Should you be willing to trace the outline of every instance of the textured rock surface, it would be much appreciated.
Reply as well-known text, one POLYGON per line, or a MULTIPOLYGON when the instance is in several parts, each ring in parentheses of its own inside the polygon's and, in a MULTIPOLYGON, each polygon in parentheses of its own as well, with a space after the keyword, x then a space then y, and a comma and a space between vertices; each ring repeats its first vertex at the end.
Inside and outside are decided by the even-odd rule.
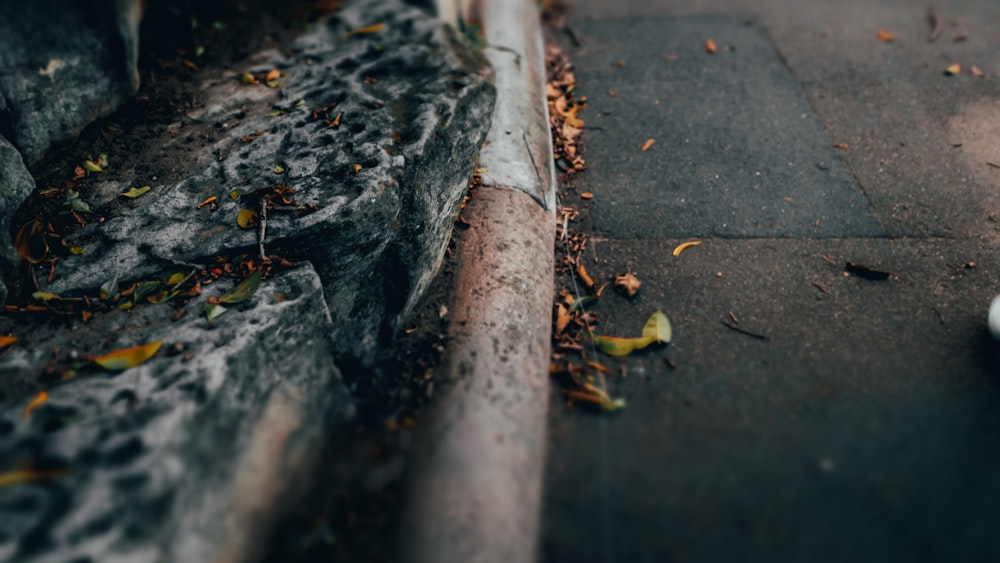
POLYGON ((27 2, 16 0, 0 0, 0 95, 0 131, 20 149, 29 167, 37 164, 52 144, 71 139, 94 120, 110 113, 137 89, 136 59, 137 15, 132 12, 139 3, 123 0, 101 0, 97 2, 46 0, 27 2))
POLYGON ((34 182, 23 162, 21 156, 13 146, 0 136, 0 306, 6 301, 7 290, 4 284, 4 278, 16 271, 18 258, 13 248, 13 242, 10 234, 12 217, 17 208, 34 188, 34 182))
MULTIPOLYGON (((89 556, 94 561, 253 561, 262 554, 272 521, 282 515, 277 509, 291 505, 309 473, 309 463, 331 429, 352 415, 351 399, 333 362, 332 327, 318 277, 308 264, 265 281, 253 298, 210 324, 197 314, 197 302, 180 323, 170 323, 171 307, 139 307, 133 312, 94 318, 105 332, 119 335, 107 342, 109 350, 163 339, 163 348, 152 360, 120 375, 83 375, 51 390, 50 400, 25 419, 21 415, 22 404, 5 406, 0 413, 0 459, 32 464, 38 471, 64 467, 66 473, 55 480, 0 489, 0 561, 67 561, 89 556)), ((0 367, 0 376, 39 362, 44 351, 13 350, 0 367)), ((71 330, 52 345, 74 346, 71 330)))
MULTIPOLYGON (((92 223, 71 241, 87 248, 86 256, 66 258, 49 290, 63 294, 98 287, 113 270, 137 278, 160 271, 164 259, 191 262, 257 248, 257 230, 236 228, 237 214, 248 203, 228 197, 235 185, 244 192, 278 184, 292 186, 299 203, 318 208, 311 214, 272 213, 267 226, 266 251, 289 258, 311 260, 319 273, 335 323, 334 336, 340 356, 365 361, 374 353, 380 335, 393 331, 425 289, 439 265, 478 148, 488 127, 495 93, 485 60, 423 9, 397 0, 355 3, 297 41, 289 58, 275 52, 263 52, 247 66, 205 81, 204 106, 192 112, 180 127, 223 129, 227 135, 192 160, 190 176, 175 185, 155 185, 143 204, 101 224, 92 223), (283 70, 279 88, 241 84, 239 77, 244 70, 261 76, 272 67, 283 70), (379 33, 348 33, 376 21, 385 25, 379 33), (220 199, 217 210, 195 207, 212 195, 220 199), (323 116, 340 124, 330 127, 323 116)), ((99 205, 128 188, 129 180, 107 182, 88 197, 99 205)))

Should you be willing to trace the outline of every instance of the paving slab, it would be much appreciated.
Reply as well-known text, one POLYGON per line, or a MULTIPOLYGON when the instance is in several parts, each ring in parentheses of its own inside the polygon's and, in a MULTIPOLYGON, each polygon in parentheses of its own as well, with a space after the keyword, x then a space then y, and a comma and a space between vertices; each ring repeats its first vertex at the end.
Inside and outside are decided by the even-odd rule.
POLYGON ((588 94, 587 133, 588 184, 597 198, 607 201, 600 214, 593 216, 596 230, 620 237, 707 235, 801 237, 878 236, 884 233, 865 196, 844 167, 841 155, 806 99, 804 93, 761 28, 738 17, 710 16, 581 21, 574 28, 582 46, 572 52, 578 82, 588 94), (709 37, 719 37, 715 54, 707 53, 703 43, 709 37), (640 150, 648 138, 656 142, 646 150, 640 150))
POLYGON ((625 410, 614 416, 596 416, 555 398, 550 414, 550 450, 543 521, 543 561, 782 561, 989 560, 1000 555, 993 529, 1000 516, 994 467, 1000 460, 1000 384, 996 351, 984 328, 984 312, 1000 281, 1000 270, 990 263, 991 245, 976 241, 857 239, 806 240, 708 240, 674 258, 670 251, 682 240, 597 241, 598 264, 587 263, 592 276, 604 276, 630 268, 645 283, 633 302, 608 294, 597 304, 600 334, 627 336, 640 332, 644 318, 659 307, 673 320, 672 347, 620 360, 598 357, 611 369, 610 390, 627 401, 625 410), (875 281, 844 275, 842 262, 850 260, 899 273, 898 279, 875 281), (733 313, 740 328, 768 337, 765 342, 727 328, 733 313))

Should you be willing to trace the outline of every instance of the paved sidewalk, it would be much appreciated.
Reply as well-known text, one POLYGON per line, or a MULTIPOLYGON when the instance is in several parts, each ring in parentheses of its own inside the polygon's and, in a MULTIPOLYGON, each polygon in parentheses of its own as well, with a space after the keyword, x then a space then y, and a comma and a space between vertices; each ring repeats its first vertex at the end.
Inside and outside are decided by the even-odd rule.
POLYGON ((586 266, 595 279, 631 269, 644 283, 635 301, 607 295, 596 305, 602 335, 637 333, 651 310, 662 307, 674 324, 672 348, 603 363, 628 377, 609 379, 613 394, 628 401, 625 411, 608 417, 564 407, 561 395, 553 393, 542 537, 542 561, 780 561, 993 560, 1000 552, 993 530, 1000 519, 998 480, 1000 404, 996 351, 984 328, 990 300, 1000 287, 994 212, 1000 210, 1000 172, 985 163, 1000 161, 997 90, 1000 5, 956 1, 936 7, 942 31, 932 43, 925 5, 902 2, 603 2, 580 0, 572 4, 568 22, 580 45, 560 37, 576 67, 577 91, 590 99, 584 113, 588 169, 563 200, 586 211, 577 228, 593 233, 586 266), (846 261, 893 273, 880 282, 844 273, 846 261), (681 241, 704 241, 675 257, 671 252, 681 241), (963 66, 957 77, 942 74, 953 62, 963 66), (878 40, 879 27, 895 35, 892 43, 878 40), (714 55, 704 49, 709 37, 717 44, 714 55), (986 73, 981 79, 969 73, 970 64, 986 73))

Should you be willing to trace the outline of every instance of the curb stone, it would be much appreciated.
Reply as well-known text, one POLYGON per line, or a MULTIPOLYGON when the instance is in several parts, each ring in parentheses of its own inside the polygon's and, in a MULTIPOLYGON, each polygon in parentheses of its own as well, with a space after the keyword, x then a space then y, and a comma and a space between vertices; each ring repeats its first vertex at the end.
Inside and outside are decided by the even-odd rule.
POLYGON ((472 225, 457 257, 456 295, 448 348, 442 371, 444 384, 418 435, 400 527, 400 560, 410 562, 533 562, 537 557, 541 488, 545 455, 550 345, 555 195, 544 75, 544 60, 539 15, 532 1, 524 0, 515 3, 484 0, 465 12, 484 22, 487 56, 496 71, 497 103, 486 142, 479 156, 485 182, 464 212, 472 225))

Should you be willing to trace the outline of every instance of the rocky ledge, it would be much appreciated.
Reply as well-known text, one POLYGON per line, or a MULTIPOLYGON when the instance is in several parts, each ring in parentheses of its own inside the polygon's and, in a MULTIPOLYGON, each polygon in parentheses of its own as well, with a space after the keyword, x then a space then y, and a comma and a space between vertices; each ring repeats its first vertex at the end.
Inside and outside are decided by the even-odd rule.
POLYGON ((33 389, 10 392, 0 405, 0 472, 18 485, 0 486, 0 559, 23 561, 253 561, 263 556, 268 534, 284 506, 305 489, 318 446, 354 412, 341 372, 372 365, 389 336, 399 328, 437 272, 492 112, 495 93, 488 64, 464 38, 439 22, 425 2, 363 0, 351 3, 282 49, 256 53, 242 67, 199 78, 200 104, 138 151, 170 151, 194 137, 213 141, 189 157, 176 182, 149 183, 149 190, 132 200, 119 195, 147 183, 139 170, 95 171, 75 193, 87 204, 86 225, 66 235, 55 270, 49 262, 14 267, 12 212, 35 186, 27 170, 44 170, 15 138, 0 139, 0 208, 5 282, 16 296, 34 295, 37 308, 53 296, 86 304, 115 298, 106 291, 159 280, 160 293, 130 297, 135 307, 104 307, 109 312, 74 317, 50 328, 44 345, 16 343, 0 349, 0 377, 44 382, 45 400, 26 410, 33 389), (225 278, 186 293, 182 304, 152 304, 175 296, 166 290, 241 257, 274 266, 258 288, 231 302, 225 316, 211 321, 203 313, 235 283, 225 278), (103 351, 163 341, 152 359, 113 376, 81 360, 98 354, 79 334, 86 321, 87 334, 98 334, 103 351), (74 378, 52 377, 52 357, 68 354, 86 365, 74 378))

